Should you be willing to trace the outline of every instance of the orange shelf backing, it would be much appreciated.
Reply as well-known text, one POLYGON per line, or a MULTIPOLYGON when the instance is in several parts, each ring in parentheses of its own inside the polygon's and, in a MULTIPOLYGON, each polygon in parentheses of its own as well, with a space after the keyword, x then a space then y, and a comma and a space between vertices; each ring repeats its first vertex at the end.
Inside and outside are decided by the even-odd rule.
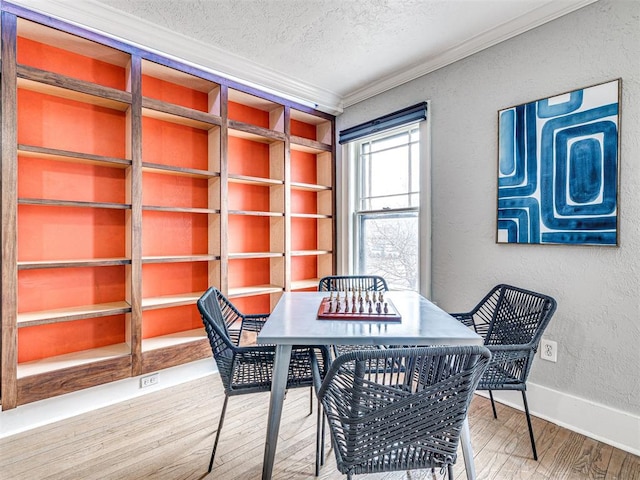
POLYGON ((208 169, 208 133, 204 130, 147 117, 142 118, 142 149, 144 162, 188 168, 206 170, 208 169))
POLYGON ((21 363, 69 353, 81 351, 125 342, 125 315, 116 315, 61 323, 21 328, 18 332, 18 362, 21 363))
POLYGON ((268 144, 257 142, 242 138, 230 136, 228 140, 229 173, 266 178, 270 177, 269 161, 270 157, 268 144))
POLYGON ((249 252, 263 252, 270 251, 270 217, 261 217, 237 215, 230 215, 228 222, 229 248, 230 252, 234 253, 249 252))
POLYGON ((295 256, 297 257, 292 257, 291 276, 292 281, 298 281, 317 277, 317 258, 314 256, 295 256))
POLYGON ((18 256, 20 261, 86 259, 116 257, 125 257, 125 210, 67 207, 48 207, 28 205, 18 205, 18 256))
POLYGON ((182 255, 206 255, 208 251, 208 215, 171 212, 151 211, 144 211, 143 216, 143 225, 142 246, 143 256, 182 255))
POLYGON ((18 89, 18 143, 106 156, 124 158, 126 141, 126 114, 119 111, 27 90, 18 89))
POLYGON ((142 269, 142 294, 143 298, 184 293, 204 291, 209 287, 208 282, 208 267, 206 262, 196 262, 186 263, 152 264, 143 264, 142 269))
POLYGON ((121 301, 125 299, 125 266, 112 266, 110 267, 45 269, 23 270, 18 272, 18 312, 35 311, 45 310, 121 301))
POLYGON ((113 203, 125 203, 125 170, 101 166, 58 161, 33 157, 24 157, 18 156, 18 198, 37 198, 78 201, 113 203))
POLYGON ((311 124, 306 123, 295 119, 291 119, 290 124, 290 129, 291 135, 297 136, 313 140, 317 140, 317 133, 316 126, 311 124))
POLYGON ((253 185, 230 183, 228 186, 228 192, 229 210, 236 210, 265 211, 270 211, 270 194, 269 187, 257 185, 253 185))
POLYGON ((232 298, 233 305, 240 311, 245 314, 257 314, 270 313, 271 310, 270 305, 270 295, 260 295, 249 297, 232 298))
POLYGON ((146 75, 142 75, 142 95, 169 103, 205 112, 208 112, 208 97, 207 93, 199 91, 170 82, 146 75))
POLYGON ((291 221, 292 235, 291 246, 292 250, 315 250, 318 248, 317 229, 317 220, 312 218, 292 218, 291 221))
POLYGON ((312 191, 296 190, 295 189, 291 191, 291 197, 292 213, 299 213, 316 214, 318 210, 317 205, 317 193, 312 191))
POLYGON ((17 48, 17 59, 18 63, 53 72, 100 85, 121 90, 126 90, 126 72, 125 68, 111 64, 25 38, 18 37, 17 48))
POLYGON ((142 337, 143 339, 195 329, 203 326, 201 318, 195 304, 163 309, 144 311, 142 317, 142 337))
POLYGON ((208 184, 207 179, 195 178, 191 177, 143 172, 143 205, 167 206, 191 208, 208 208, 208 184))
POLYGON ((293 182, 313 184, 317 184, 317 161, 316 156, 312 153, 295 150, 291 150, 291 178, 293 182))
POLYGON ((229 288, 233 288, 243 286, 270 284, 270 259, 260 259, 233 259, 229 261, 228 270, 229 288))
POLYGON ((258 126, 265 128, 269 128, 269 113, 252 107, 233 102, 228 102, 228 116, 230 119, 258 126))

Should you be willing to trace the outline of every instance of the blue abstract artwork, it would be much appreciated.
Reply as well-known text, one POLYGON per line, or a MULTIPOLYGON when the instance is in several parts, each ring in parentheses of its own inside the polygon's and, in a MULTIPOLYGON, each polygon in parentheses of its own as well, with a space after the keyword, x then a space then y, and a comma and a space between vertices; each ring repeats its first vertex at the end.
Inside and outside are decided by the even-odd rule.
POLYGON ((592 245, 607 245, 614 246, 618 244, 618 221, 619 107, 620 79, 517 106, 499 111, 497 243, 592 245))

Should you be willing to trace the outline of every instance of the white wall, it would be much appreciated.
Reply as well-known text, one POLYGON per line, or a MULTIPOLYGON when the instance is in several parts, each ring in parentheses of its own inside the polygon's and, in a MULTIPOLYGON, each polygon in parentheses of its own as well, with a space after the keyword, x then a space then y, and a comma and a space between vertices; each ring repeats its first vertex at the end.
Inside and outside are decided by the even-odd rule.
MULTIPOLYGON (((552 295, 559 305, 545 336, 559 343, 558 363, 535 360, 530 383, 563 396, 582 400, 584 405, 599 405, 603 411, 617 412, 630 419, 625 433, 632 451, 640 452, 640 265, 640 2, 633 0, 601 0, 596 3, 456 63, 346 109, 338 119, 338 131, 423 100, 430 100, 432 156, 432 298, 447 311, 467 311, 496 283, 509 283, 552 295), (620 247, 499 245, 495 243, 497 179, 497 110, 617 78, 622 78, 619 214, 620 247)), ((558 423, 576 426, 568 411, 554 411, 558 423)), ((547 405, 532 405, 532 410, 548 411, 547 405)))

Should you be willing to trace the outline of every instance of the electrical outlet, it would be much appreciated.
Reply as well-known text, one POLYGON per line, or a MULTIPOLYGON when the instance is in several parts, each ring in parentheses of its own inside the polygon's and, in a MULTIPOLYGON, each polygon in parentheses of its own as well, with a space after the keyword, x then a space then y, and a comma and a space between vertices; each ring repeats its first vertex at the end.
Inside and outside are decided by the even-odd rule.
POLYGON ((153 373, 155 374, 148 375, 140 378, 140 388, 144 388, 159 384, 159 374, 157 373, 153 373))
POLYGON ((557 362, 557 342, 550 340, 546 339, 542 339, 540 346, 540 355, 542 359, 552 362, 557 362))

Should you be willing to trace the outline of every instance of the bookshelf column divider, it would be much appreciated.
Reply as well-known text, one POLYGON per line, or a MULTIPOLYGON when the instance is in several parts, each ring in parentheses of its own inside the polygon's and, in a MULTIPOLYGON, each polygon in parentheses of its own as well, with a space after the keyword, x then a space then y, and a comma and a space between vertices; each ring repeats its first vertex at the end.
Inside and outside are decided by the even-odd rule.
POLYGON ((132 95, 132 102, 129 113, 127 149, 130 149, 129 156, 132 162, 127 173, 127 193, 130 197, 131 208, 129 220, 127 227, 127 250, 131 260, 131 264, 128 268, 126 292, 127 300, 131 307, 130 320, 126 323, 130 330, 126 336, 131 349, 132 363, 132 375, 137 376, 143 372, 142 358, 142 240, 141 236, 142 230, 142 94, 141 90, 142 80, 142 71, 141 56, 133 54, 131 58, 129 75, 130 91, 132 95))
POLYGON ((229 217, 229 199, 228 201, 229 191, 228 185, 229 177, 229 156, 228 127, 228 105, 229 93, 227 85, 222 84, 220 87, 220 115, 222 119, 220 129, 220 234, 220 290, 227 296, 229 292, 229 217))
POLYGON ((291 272, 292 268, 291 251, 292 242, 291 241, 292 231, 291 216, 292 210, 291 187, 291 143, 290 138, 291 134, 290 121, 291 110, 289 106, 284 106, 284 131, 285 135, 284 156, 284 213, 285 217, 284 236, 284 251, 285 255, 284 262, 284 291, 291 291, 291 272))
POLYGON ((16 39, 17 19, 15 15, 2 11, 1 20, 1 76, 2 126, 1 139, 2 143, 1 188, 2 233, 1 237, 2 249, 1 322, 2 341, 0 348, 2 355, 0 362, 0 392, 3 409, 13 408, 17 406, 17 262, 17 115, 16 39))

